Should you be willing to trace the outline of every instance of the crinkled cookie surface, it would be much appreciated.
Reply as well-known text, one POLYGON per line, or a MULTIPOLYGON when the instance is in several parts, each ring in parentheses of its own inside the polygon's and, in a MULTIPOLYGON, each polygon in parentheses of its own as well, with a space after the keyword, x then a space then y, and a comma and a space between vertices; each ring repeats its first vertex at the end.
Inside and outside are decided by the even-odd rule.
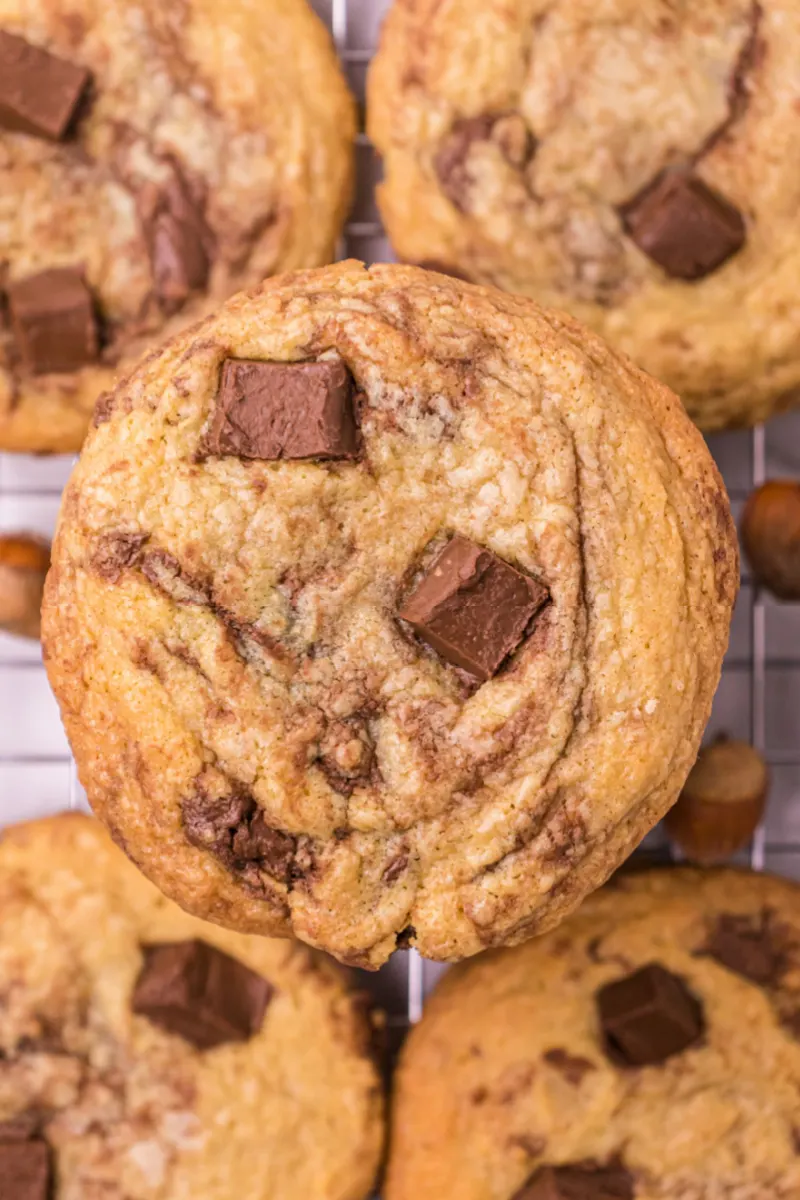
MULTIPOLYGON (((82 322, 93 323, 89 348, 60 358, 30 352, 26 331, 0 321, 0 449, 58 452, 80 448, 97 397, 161 335, 186 325, 235 292, 279 271, 330 262, 350 202, 355 112, 329 37, 305 0, 170 0, 0 0, 0 291, 13 318, 16 285, 56 269, 71 271, 58 302, 50 275, 36 298, 39 322, 62 320, 79 308, 83 288, 82 322), (56 58, 62 72, 88 72, 72 118, 61 138, 9 129, 13 116, 3 102, 23 94, 24 112, 39 111, 61 80, 38 54, 19 67, 25 43, 56 58)), ((41 340, 52 345, 52 326, 41 340)))
POLYGON ((637 874, 622 872, 555 932, 519 948, 490 954, 449 972, 427 1003, 423 1019, 406 1044, 396 1082, 387 1200, 430 1200, 453 1195, 470 1200, 579 1200, 600 1197, 617 1200, 794 1200, 800 1193, 800 890, 794 883, 741 871, 660 870, 637 874), (651 1062, 624 1062, 605 1038, 606 996, 642 969, 673 981, 650 1008, 640 1007, 637 1019, 651 1062), (682 993, 695 1012, 665 1056, 664 1021, 674 1018, 682 993))
POLYGON ((796 400, 800 386, 800 303, 795 282, 800 264, 797 218, 800 184, 794 164, 800 153, 800 77, 796 68, 800 37, 800 10, 793 0, 511 0, 396 0, 386 21, 370 84, 370 133, 386 165, 379 200, 394 248, 406 261, 433 261, 476 282, 490 283, 573 312, 677 392, 702 427, 753 424, 796 400))
POLYGON ((546 313, 530 301, 409 267, 345 264, 270 281, 152 355, 118 388, 89 440, 65 496, 44 612, 46 663, 91 803, 135 862, 168 894, 192 912, 244 931, 295 935, 349 962, 374 967, 409 942, 432 959, 455 959, 548 929, 604 879, 673 802, 696 754, 716 686, 738 582, 737 551, 727 498, 706 446, 674 396, 568 318, 546 313))
MULTIPOLYGON (((366 1200, 380 1160, 383 1135, 382 1085, 369 1048, 370 1032, 359 997, 351 993, 334 965, 295 943, 248 937, 204 924, 178 910, 129 865, 94 819, 67 814, 5 831, 0 844, 0 1181, 13 1189, 37 1155, 52 1164, 53 1200, 244 1200, 366 1200), (150 946, 201 939, 264 979, 270 995, 261 1026, 249 1040, 201 1049, 132 1010, 132 998, 150 946)), ((25 1195, 51 1195, 46 1186, 25 1195)))

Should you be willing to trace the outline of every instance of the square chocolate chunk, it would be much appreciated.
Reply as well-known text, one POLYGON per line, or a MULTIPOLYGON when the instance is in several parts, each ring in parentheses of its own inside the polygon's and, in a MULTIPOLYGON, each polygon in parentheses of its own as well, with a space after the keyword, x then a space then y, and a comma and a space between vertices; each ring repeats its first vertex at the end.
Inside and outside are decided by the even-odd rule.
POLYGON ((456 534, 436 558, 399 609, 399 616, 410 624, 421 638, 448 662, 465 670, 485 682, 496 673, 505 660, 524 640, 530 623, 550 597, 547 588, 486 549, 456 534))
POLYGON ((51 1180, 50 1148, 43 1140, 11 1142, 0 1144, 0 1199, 5 1200, 49 1200, 51 1180))
POLYGON ((63 140, 89 80, 88 71, 31 44, 21 37, 0 30, 0 127, 10 131, 27 133, 54 141, 63 140))
POLYGON ((17 347, 26 365, 33 373, 71 372, 95 361, 99 353, 99 336, 91 294, 80 272, 74 268, 54 268, 9 284, 7 288, 8 303, 12 327, 17 347))
POLYGON ((353 380, 344 364, 337 361, 289 363, 228 359, 223 365, 219 390, 206 446, 211 454, 270 461, 285 459, 351 459, 357 454, 357 430, 353 404, 353 380))
POLYGON ((131 1009, 170 1033, 178 1035, 199 1049, 210 1049, 224 1043, 247 1041, 261 1029, 266 1008, 275 991, 267 981, 242 963, 202 940, 195 940, 177 943, 166 943, 143 947, 144 963, 133 993, 131 1009))
POLYGON ((689 990, 683 980, 657 963, 651 963, 630 975, 601 987, 595 998, 607 1049, 612 1058, 629 1065, 660 1064, 673 1055, 682 1052, 699 1041, 704 1031, 702 1006, 689 990))
POLYGON ((698 177, 688 172, 671 171, 660 175, 655 183, 622 209, 621 213, 627 232, 642 251, 657 263, 672 277, 693 281, 710 274, 741 249, 746 239, 746 227, 740 211, 725 198, 712 190, 698 177))

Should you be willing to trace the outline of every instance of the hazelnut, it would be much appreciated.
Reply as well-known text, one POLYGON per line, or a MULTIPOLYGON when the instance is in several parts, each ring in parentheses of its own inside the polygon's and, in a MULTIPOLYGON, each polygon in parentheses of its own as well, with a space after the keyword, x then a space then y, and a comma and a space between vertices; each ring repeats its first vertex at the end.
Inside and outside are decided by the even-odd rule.
POLYGON ((676 804, 664 820, 669 834, 689 859, 702 864, 711 864, 728 858, 749 843, 763 815, 769 784, 768 768, 762 756, 750 745, 740 741, 721 739, 702 749, 676 804))
POLYGON ((40 613, 44 583, 50 563, 50 548, 47 542, 32 535, 22 534, 1 534, 0 539, 0 630, 35 639, 40 637, 40 613))
POLYGON ((741 524, 742 543, 756 581, 782 600, 800 600, 800 483, 792 480, 775 480, 766 483, 753 492, 746 503, 741 524))

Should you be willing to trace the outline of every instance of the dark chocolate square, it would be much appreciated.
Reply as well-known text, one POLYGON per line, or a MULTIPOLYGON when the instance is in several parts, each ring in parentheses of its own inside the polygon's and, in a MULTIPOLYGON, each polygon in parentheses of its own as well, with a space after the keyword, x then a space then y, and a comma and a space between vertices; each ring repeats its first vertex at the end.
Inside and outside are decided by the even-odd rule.
POLYGON ((681 978, 657 963, 651 963, 628 976, 607 984, 597 992, 596 1002, 607 1049, 612 1059, 630 1065, 658 1064, 698 1043, 704 1031, 702 1007, 681 978))
POLYGON ((492 677, 511 653, 516 650, 526 636, 530 623, 550 597, 547 588, 488 550, 457 534, 447 543, 400 607, 399 616, 410 624, 418 635, 448 662, 463 669, 484 682, 492 677))
POLYGON ((247 1041, 259 1031, 274 990, 267 981, 242 963, 202 940, 196 940, 177 943, 166 943, 143 947, 144 963, 132 996, 132 1010, 172 1034, 176 1034, 200 1049, 209 1049, 224 1043, 247 1041))
POLYGON ((51 1181, 51 1158, 49 1146, 43 1140, 32 1140, 0 1143, 0 1199, 5 1200, 49 1200, 51 1181))
POLYGON ((0 30, 0 127, 11 131, 27 133, 54 141, 61 141, 67 132, 89 81, 88 71, 56 56, 16 35, 0 30))
POLYGON ((80 271, 74 268, 54 268, 7 285, 8 306, 16 345, 26 365, 33 373, 71 372, 95 361, 99 353, 99 338, 92 297, 80 271))
POLYGON ((710 274, 740 250, 746 240, 746 226, 740 211, 725 198, 711 189, 698 177, 688 172, 670 171, 661 175, 651 187, 621 209, 621 213, 627 232, 643 252, 661 266, 671 277, 694 281, 710 274))
POLYGON ((228 359, 223 365, 219 390, 206 447, 211 454, 270 461, 285 459, 351 459, 357 455, 357 430, 353 402, 353 381, 346 367, 339 361, 289 363, 228 359))

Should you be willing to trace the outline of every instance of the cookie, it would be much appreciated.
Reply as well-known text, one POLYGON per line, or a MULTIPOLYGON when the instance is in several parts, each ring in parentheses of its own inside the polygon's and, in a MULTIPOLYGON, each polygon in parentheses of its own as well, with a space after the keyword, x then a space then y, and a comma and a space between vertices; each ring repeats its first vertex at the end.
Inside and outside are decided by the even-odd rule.
POLYGON ((431 262, 475 282, 490 283, 572 312, 678 392, 693 418, 705 429, 756 423, 800 398, 800 301, 795 283, 800 267, 800 179, 793 166, 800 155, 800 76, 795 68, 800 44, 800 10, 794 0, 701 0, 677 6, 669 0, 410 0, 396 0, 387 18, 369 84, 369 132, 384 160, 385 179, 378 199, 394 249, 406 261, 431 262))
POLYGON ((0 450, 51 452, 79 449, 96 401, 151 343, 196 320, 228 296, 278 271, 330 262, 350 203, 353 171, 354 107, 327 32, 304 0, 180 0, 167 6, 154 0, 111 0, 88 6, 80 0, 0 0, 0 314, 0 446, 0 450))
POLYGON ((414 945, 431 959, 454 959, 547 929, 604 879, 672 803, 695 757, 718 677, 738 578, 735 539, 724 489, 704 443, 675 398, 568 318, 544 313, 533 302, 407 267, 346 264, 269 281, 154 355, 114 393, 106 423, 92 433, 67 491, 45 597, 44 628, 48 670, 91 803, 147 875, 189 911, 246 931, 294 935, 354 964, 376 967, 399 945, 414 945))
POLYGON ((117 1200, 135 1196, 139 1200, 225 1200, 240 1195, 252 1200, 366 1200, 377 1169, 382 1145, 382 1089, 369 1046, 370 1032, 363 1006, 334 965, 295 943, 247 937, 209 926, 179 911, 129 865, 94 819, 70 813, 6 830, 0 845, 0 1189, 5 1200, 117 1200))
POLYGON ((427 1003, 422 1020, 407 1040, 397 1074, 386 1200, 436 1200, 447 1195, 482 1200, 760 1200, 800 1196, 800 888, 783 880, 730 869, 711 872, 670 868, 617 877, 556 932, 514 950, 493 952, 448 973, 427 1003))

